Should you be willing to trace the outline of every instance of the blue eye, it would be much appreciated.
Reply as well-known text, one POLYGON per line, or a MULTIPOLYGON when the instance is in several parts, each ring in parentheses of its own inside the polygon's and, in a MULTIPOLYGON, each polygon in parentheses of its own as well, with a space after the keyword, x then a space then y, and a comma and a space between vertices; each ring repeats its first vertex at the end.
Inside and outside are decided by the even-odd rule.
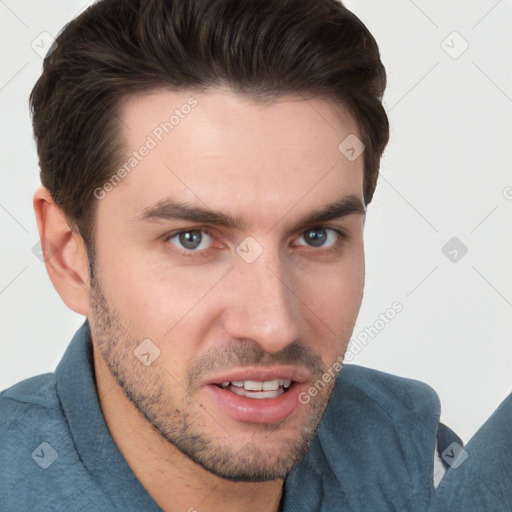
POLYGON ((300 245, 314 247, 328 247, 334 245, 338 239, 341 235, 333 229, 324 228, 320 227, 316 227, 307 230, 303 232, 301 236, 298 240, 302 239, 306 242, 304 243, 297 242, 297 245, 300 245))
POLYGON ((171 235, 168 239, 171 243, 181 249, 184 249, 188 251, 199 251, 208 249, 211 245, 213 240, 211 236, 204 231, 197 229, 191 229, 189 230, 184 230, 171 235))

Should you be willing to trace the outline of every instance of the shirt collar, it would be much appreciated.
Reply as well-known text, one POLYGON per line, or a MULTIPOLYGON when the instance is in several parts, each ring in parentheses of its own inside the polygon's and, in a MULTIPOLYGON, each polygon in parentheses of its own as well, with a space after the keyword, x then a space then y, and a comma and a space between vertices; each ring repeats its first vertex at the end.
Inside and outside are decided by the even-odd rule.
POLYGON ((117 447, 108 429, 101 410, 95 383, 91 334, 87 320, 74 336, 55 372, 57 391, 62 408, 67 420, 79 456, 91 476, 110 498, 117 510, 143 510, 149 512, 162 511, 137 478, 117 447))
MULTIPOLYGON (((283 492, 282 511, 330 510, 331 505, 336 504, 336 509, 357 507, 363 502, 376 511, 381 503, 394 503, 394 509, 406 510, 419 509, 429 500, 432 491, 431 466, 439 413, 439 400, 433 390, 422 384, 389 376, 380 372, 351 365, 342 371, 318 431, 306 455, 285 481, 283 492)), ((100 406, 95 383, 91 335, 87 320, 76 333, 56 371, 57 392, 74 440, 77 452, 90 474, 119 510, 143 510, 147 512, 162 511, 137 478, 117 447, 107 427, 100 406)))

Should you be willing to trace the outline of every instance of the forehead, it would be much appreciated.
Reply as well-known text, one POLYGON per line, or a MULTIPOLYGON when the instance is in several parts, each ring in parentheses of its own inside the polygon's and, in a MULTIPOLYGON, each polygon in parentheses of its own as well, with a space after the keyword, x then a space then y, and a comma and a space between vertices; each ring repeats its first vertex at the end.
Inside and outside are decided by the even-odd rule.
POLYGON ((169 196, 188 202, 223 210, 238 217, 243 209, 248 216, 253 210, 263 222, 265 216, 282 215, 283 211, 297 205, 299 215, 308 207, 319 207, 323 202, 354 194, 362 200, 363 156, 351 161, 340 152, 339 145, 349 136, 359 135, 356 123, 343 106, 322 98, 306 99, 300 96, 284 96, 269 104, 263 104, 225 89, 212 89, 202 92, 160 90, 127 98, 119 108, 126 151, 123 176, 108 195, 108 202, 132 216, 137 215, 150 204, 169 196))

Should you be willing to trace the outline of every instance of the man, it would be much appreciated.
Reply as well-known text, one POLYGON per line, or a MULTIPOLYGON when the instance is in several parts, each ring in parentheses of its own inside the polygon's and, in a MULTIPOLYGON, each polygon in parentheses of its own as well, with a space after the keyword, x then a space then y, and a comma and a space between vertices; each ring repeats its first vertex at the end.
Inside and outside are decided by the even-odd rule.
POLYGON ((362 299, 364 279, 363 225, 375 189, 380 159, 388 139, 388 121, 381 102, 386 77, 374 39, 363 24, 336 0, 152 0, 100 0, 67 26, 45 60, 43 73, 32 92, 31 103, 43 185, 33 199, 48 275, 67 306, 87 317, 55 372, 24 381, 1 393, 2 510, 328 511, 339 510, 425 510, 433 494, 432 469, 439 415, 438 397, 427 385, 342 363, 362 299))

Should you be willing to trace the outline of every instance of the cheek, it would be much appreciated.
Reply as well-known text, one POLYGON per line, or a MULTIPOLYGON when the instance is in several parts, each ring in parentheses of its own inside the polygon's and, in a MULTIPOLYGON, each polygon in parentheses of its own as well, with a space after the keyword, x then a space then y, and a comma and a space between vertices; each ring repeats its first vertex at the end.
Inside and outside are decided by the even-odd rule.
POLYGON ((309 292, 305 296, 309 298, 306 301, 311 308, 330 328, 336 332, 340 329, 340 327, 355 321, 360 305, 362 297, 364 278, 362 272, 353 272, 353 273, 342 275, 337 274, 326 276, 322 279, 317 279, 307 284, 309 292))
POLYGON ((317 272, 304 273, 300 279, 300 299, 307 305, 309 329, 315 333, 319 343, 323 340, 328 340, 328 344, 332 349, 326 351, 337 355, 350 338, 358 315, 363 295, 365 266, 364 261, 364 254, 362 250, 356 251, 349 257, 328 269, 324 268, 317 272))
POLYGON ((102 285, 103 290, 110 304, 115 305, 116 311, 133 336, 143 339, 149 338, 159 346, 164 357, 173 361, 185 361, 197 349, 196 340, 200 340, 210 318, 217 314, 217 310, 212 305, 210 300, 216 284, 225 272, 223 268, 173 267, 161 260, 155 261, 132 252, 123 258, 122 264, 104 259, 100 268, 102 285), (204 311, 207 303, 210 309, 204 311))

